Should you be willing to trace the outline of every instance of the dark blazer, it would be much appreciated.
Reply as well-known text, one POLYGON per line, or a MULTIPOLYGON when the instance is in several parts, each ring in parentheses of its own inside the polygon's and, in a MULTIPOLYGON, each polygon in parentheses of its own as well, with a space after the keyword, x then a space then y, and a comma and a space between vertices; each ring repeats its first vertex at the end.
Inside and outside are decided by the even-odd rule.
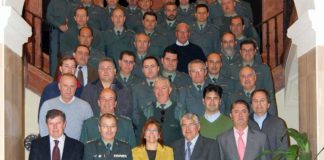
MULTIPOLYGON (((249 127, 248 132, 244 160, 253 160, 263 153, 263 151, 269 149, 269 146, 268 141, 266 135, 262 133, 252 129, 253 128, 249 127)), ((232 129, 218 136, 217 141, 219 158, 221 160, 238 160, 239 156, 237 150, 237 146, 235 141, 234 130, 232 129)), ((270 158, 266 156, 262 156, 259 160, 266 160, 270 159, 270 158)))
POLYGON ((259 128, 259 126, 253 117, 253 114, 250 115, 249 126, 254 129, 263 133, 267 135, 269 144, 271 150, 281 149, 284 150, 288 150, 289 143, 288 142, 288 137, 286 133, 287 129, 285 122, 285 121, 280 118, 276 116, 274 116, 268 113, 267 116, 263 122, 262 127, 262 129, 259 128))
MULTIPOLYGON (((44 136, 46 137, 39 138, 33 141, 32 140, 31 148, 29 156, 29 160, 51 160, 50 145, 50 140, 49 136, 44 136)), ((80 142, 65 135, 65 140, 62 158, 62 160, 82 160, 83 157, 84 147, 83 143, 80 142)))
MULTIPOLYGON (((199 136, 192 152, 191 156, 191 160, 215 160, 217 159, 217 155, 215 151, 217 150, 217 146, 216 141, 199 135, 199 136)), ((183 138, 174 143, 172 146, 174 153, 174 160, 185 160, 185 139, 183 138)))
POLYGON ((90 83, 98 79, 98 71, 96 69, 89 65, 87 65, 88 79, 88 83, 90 83))

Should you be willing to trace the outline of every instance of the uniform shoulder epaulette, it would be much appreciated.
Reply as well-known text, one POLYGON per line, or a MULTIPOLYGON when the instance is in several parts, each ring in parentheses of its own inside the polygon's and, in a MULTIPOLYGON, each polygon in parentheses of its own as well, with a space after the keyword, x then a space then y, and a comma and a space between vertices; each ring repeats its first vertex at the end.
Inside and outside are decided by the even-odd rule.
POLYGON ((93 139, 88 141, 85 143, 87 144, 91 143, 97 140, 95 139, 93 139))
POLYGON ((117 141, 122 143, 129 144, 127 141, 119 139, 116 138, 117 141))
POLYGON ((132 120, 130 118, 124 115, 120 115, 119 117, 123 119, 132 120))
POLYGON ((131 34, 136 34, 136 32, 130 29, 126 29, 126 32, 133 33, 131 34))

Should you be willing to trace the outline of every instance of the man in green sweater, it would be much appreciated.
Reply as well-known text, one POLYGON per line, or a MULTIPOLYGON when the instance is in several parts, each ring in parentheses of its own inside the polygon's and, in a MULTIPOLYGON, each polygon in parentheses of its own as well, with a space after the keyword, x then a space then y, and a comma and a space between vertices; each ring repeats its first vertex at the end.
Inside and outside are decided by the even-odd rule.
POLYGON ((230 118, 220 113, 219 107, 221 106, 222 89, 219 85, 210 84, 204 88, 203 93, 203 98, 202 100, 205 107, 205 113, 204 115, 200 117, 200 123, 201 125, 200 134, 204 136, 212 139, 216 139, 218 135, 232 128, 233 124, 230 118))

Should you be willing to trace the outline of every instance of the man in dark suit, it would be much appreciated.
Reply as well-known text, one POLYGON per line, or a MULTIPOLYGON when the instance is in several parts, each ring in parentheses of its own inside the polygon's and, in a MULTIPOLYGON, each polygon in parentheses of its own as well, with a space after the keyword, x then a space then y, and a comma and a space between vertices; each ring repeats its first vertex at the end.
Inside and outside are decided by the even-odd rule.
POLYGON ((64 130, 66 126, 66 119, 65 115, 62 111, 55 109, 48 111, 46 115, 46 122, 48 130, 49 135, 32 141, 30 153, 29 160, 82 160, 83 153, 84 147, 82 143, 74 139, 70 138, 64 134, 64 130))
POLYGON ((268 114, 268 110, 270 107, 269 94, 266 90, 262 89, 258 89, 254 91, 253 90, 251 97, 251 107, 253 110, 253 114, 250 115, 250 117, 249 126, 254 129, 264 133, 267 135, 269 142, 271 151, 272 150, 287 150, 289 145, 288 141, 288 137, 286 132, 287 128, 285 122, 280 118, 276 116, 269 113, 268 114))
POLYGON ((90 83, 95 80, 98 79, 98 73, 94 68, 89 65, 88 64, 89 55, 90 51, 88 47, 84 45, 78 45, 75 49, 73 55, 77 63, 77 66, 75 74, 79 81, 82 86, 86 86, 87 83, 90 83))
MULTIPOLYGON (((247 103, 243 100, 237 100, 232 104, 231 109, 231 113, 230 115, 232 119, 233 123, 233 128, 226 132, 218 136, 217 140, 219 159, 222 160, 251 160, 255 159, 262 154, 263 151, 269 149, 268 139, 266 135, 258 131, 248 127, 249 115, 249 107, 247 103)), ((261 156, 260 160, 266 160, 270 158, 266 156, 261 156)))
POLYGON ((116 68, 113 60, 109 58, 104 58, 100 60, 98 68, 98 73, 99 79, 91 83, 87 84, 87 85, 82 92, 81 96, 81 100, 82 99, 86 101, 90 104, 92 109, 95 116, 98 116, 100 112, 99 110, 98 101, 100 92, 105 88, 110 88, 114 90, 117 94, 117 101, 116 114, 119 115, 123 115, 129 117, 131 117, 132 109, 132 99, 131 92, 119 82, 116 78, 116 68))
POLYGON ((211 139, 207 138, 204 137, 199 134, 200 126, 199 120, 197 115, 190 113, 186 113, 181 119, 181 123, 180 121, 182 131, 184 138, 181 139, 175 142, 172 146, 174 153, 174 160, 213 160, 217 159, 217 155, 215 151, 217 150, 217 145, 215 141, 211 139))
POLYGON ((107 113, 104 113, 99 119, 98 123, 99 131, 102 137, 98 139, 93 141, 87 142, 85 145, 84 158, 83 160, 103 159, 116 160, 121 159, 126 160, 130 160, 132 159, 131 148, 127 143, 117 140, 115 137, 117 130, 117 120, 115 116, 111 114, 107 113))

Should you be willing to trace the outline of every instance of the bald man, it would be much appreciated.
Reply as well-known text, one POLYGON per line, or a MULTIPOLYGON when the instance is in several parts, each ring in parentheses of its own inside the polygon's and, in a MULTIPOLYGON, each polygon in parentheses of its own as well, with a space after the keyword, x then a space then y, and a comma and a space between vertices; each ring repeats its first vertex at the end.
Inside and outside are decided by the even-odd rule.
POLYGON ((190 28, 188 24, 184 23, 179 23, 176 28, 176 42, 173 44, 167 47, 167 49, 172 49, 177 51, 178 53, 178 60, 179 58, 177 69, 178 71, 188 73, 188 66, 189 62, 195 59, 199 59, 203 61, 207 60, 206 59, 206 55, 205 57, 203 50, 197 45, 193 43, 189 42, 191 31, 190 33, 190 28))
MULTIPOLYGON (((254 90, 259 89, 256 85, 257 76, 255 71, 253 68, 246 66, 241 69, 239 74, 240 76, 240 83, 242 87, 242 89, 240 89, 232 93, 229 99, 227 106, 228 106, 237 100, 241 99, 244 100, 250 104, 251 104, 251 95, 254 90)), ((270 104, 269 113, 273 115, 277 115, 277 109, 275 101, 274 96, 270 95, 270 101, 269 99, 270 104)), ((230 108, 227 108, 225 111, 226 115, 230 113, 230 108)), ((252 110, 251 108, 250 111, 252 110)))

